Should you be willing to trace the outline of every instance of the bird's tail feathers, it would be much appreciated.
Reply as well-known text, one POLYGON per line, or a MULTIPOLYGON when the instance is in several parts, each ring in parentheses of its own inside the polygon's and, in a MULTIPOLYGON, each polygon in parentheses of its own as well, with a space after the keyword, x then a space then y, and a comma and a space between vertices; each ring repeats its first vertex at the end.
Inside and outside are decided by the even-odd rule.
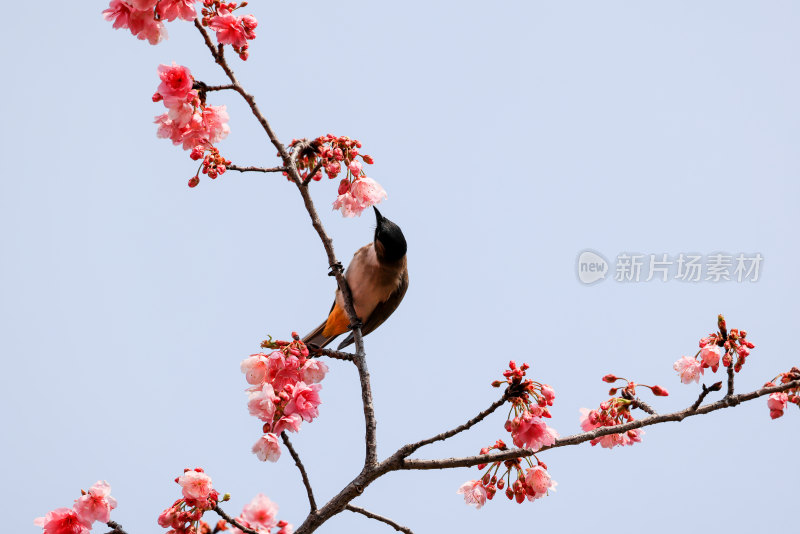
POLYGON ((338 335, 328 337, 323 334, 327 321, 327 320, 315 329, 306 335, 302 340, 305 344, 319 348, 323 348, 332 342, 338 335))

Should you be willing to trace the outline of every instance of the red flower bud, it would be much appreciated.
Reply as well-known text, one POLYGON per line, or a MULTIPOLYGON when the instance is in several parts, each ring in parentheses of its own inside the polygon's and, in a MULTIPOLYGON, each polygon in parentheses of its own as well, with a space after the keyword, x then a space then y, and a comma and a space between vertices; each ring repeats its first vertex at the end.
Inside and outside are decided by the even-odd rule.
POLYGON ((659 396, 667 396, 669 395, 667 391, 663 388, 657 385, 656 385, 652 387, 652 391, 654 395, 659 396))
POLYGON ((615 382, 618 378, 615 375, 611 374, 606 374, 602 379, 604 382, 611 383, 615 382))

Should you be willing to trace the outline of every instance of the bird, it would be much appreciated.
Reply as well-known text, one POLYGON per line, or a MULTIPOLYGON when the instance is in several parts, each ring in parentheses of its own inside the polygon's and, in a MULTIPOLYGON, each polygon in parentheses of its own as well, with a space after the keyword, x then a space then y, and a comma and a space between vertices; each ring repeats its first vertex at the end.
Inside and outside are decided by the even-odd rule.
MULTIPOLYGON (((409 283, 406 254, 407 244, 402 231, 398 225, 383 216, 378 209, 373 206, 377 222, 373 241, 357 250, 344 273, 351 289, 356 316, 362 321, 362 335, 367 335, 379 327, 396 310, 406 293, 409 283)), ((350 322, 344 307, 344 301, 341 291, 337 289, 331 310, 326 320, 303 338, 303 342, 312 347, 322 348, 328 345, 337 337, 350 330, 350 322)), ((354 342, 353 332, 348 335, 339 345, 338 350, 345 348, 354 342)))

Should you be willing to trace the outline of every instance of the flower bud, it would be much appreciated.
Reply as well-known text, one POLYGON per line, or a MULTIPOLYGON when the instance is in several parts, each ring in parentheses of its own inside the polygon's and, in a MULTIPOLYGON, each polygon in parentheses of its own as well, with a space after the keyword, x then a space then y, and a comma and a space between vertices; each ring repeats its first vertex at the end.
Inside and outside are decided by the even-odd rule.
POLYGON ((611 374, 606 374, 602 379, 604 382, 611 383, 615 382, 618 378, 615 375, 611 374))
POLYGON ((652 390, 653 394, 657 396, 667 396, 669 395, 667 391, 663 388, 657 385, 653 385, 652 390))

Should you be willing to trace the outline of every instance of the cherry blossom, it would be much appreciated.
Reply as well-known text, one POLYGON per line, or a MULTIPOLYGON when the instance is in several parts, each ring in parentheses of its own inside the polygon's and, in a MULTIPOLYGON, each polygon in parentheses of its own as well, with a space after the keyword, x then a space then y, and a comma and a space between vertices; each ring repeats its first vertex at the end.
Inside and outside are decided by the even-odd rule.
POLYGON ((553 429, 547 426, 541 418, 530 414, 526 414, 519 418, 512 431, 512 436, 514 444, 519 447, 525 447, 537 451, 543 447, 554 444, 559 434, 553 429))
POLYGON ((323 362, 317 359, 308 359, 301 369, 302 375, 302 381, 308 384, 313 384, 321 382, 324 378, 328 371, 327 365, 323 362))
POLYGON ((157 10, 160 17, 168 21, 172 21, 178 18, 188 21, 192 21, 196 18, 197 14, 194 4, 195 4, 195 0, 160 0, 157 7, 157 10))
POLYGON ((263 383, 262 385, 251 389, 248 394, 248 409, 250 414, 265 422, 272 423, 274 417, 276 412, 276 404, 280 403, 280 398, 276 395, 272 386, 270 383, 263 383))
POLYGON ((216 32, 216 36, 219 43, 224 44, 229 44, 236 48, 241 48, 247 46, 247 40, 256 38, 254 31, 258 21, 251 15, 243 17, 236 17, 225 7, 219 7, 217 11, 217 15, 210 19, 209 27, 216 32))
POLYGON ((281 452, 280 446, 276 435, 272 433, 267 433, 258 439, 258 441, 253 445, 252 450, 259 460, 264 461, 276 462, 280 458, 281 452))
POLYGON ((268 362, 267 355, 260 353, 256 353, 245 359, 241 362, 240 367, 241 371, 245 374, 246 380, 249 384, 256 385, 263 383, 266 378, 268 370, 268 362))
POLYGON ((716 346, 711 345, 707 345, 702 348, 700 352, 700 356, 702 363, 704 367, 710 367, 714 373, 716 372, 719 366, 720 358, 720 349, 716 346))
POLYGON ((358 216, 366 209, 388 198, 386 191, 374 180, 366 176, 362 176, 350 184, 346 192, 339 194, 333 205, 333 210, 341 210, 343 217, 351 217, 358 216))
POLYGON ((35 518, 34 524, 43 528, 44 534, 87 534, 90 530, 91 522, 81 518, 74 509, 64 508, 58 508, 50 512, 43 517, 35 518))
POLYGON ((308 385, 303 382, 299 382, 292 387, 292 397, 283 410, 286 415, 298 414, 305 421, 310 422, 319 415, 318 407, 321 402, 319 396, 320 384, 316 384, 308 385))
POLYGON ((769 395, 767 403, 770 411, 770 415, 772 419, 775 419, 782 416, 787 405, 788 401, 788 395, 784 392, 777 392, 769 395))
POLYGON ((532 491, 526 492, 528 500, 532 501, 538 499, 547 495, 548 491, 555 491, 557 482, 553 481, 545 468, 540 464, 526 470, 525 481, 528 487, 532 491))
POLYGON ((702 365, 694 358, 685 356, 674 363, 673 368, 679 373, 681 382, 687 384, 693 382, 699 382, 701 376, 704 372, 702 365))
POLYGON ((276 517, 279 507, 263 494, 259 493, 248 504, 244 506, 241 517, 247 521, 252 528, 268 530, 276 526, 278 522, 276 517))
POLYGON ((111 489, 108 483, 104 481, 97 481, 88 491, 88 492, 75 501, 74 508, 79 517, 90 524, 95 521, 99 521, 103 523, 108 523, 110 516, 110 511, 117 506, 117 501, 110 494, 111 489))
POLYGON ((178 484, 182 487, 182 493, 186 499, 199 500, 207 499, 211 493, 212 489, 212 481, 210 477, 202 471, 192 470, 187 470, 182 476, 177 479, 178 484))
POLYGON ((185 103, 192 89, 194 81, 190 71, 187 67, 178 65, 174 61, 171 66, 163 64, 158 66, 158 72, 161 83, 158 87, 157 92, 164 101, 164 105, 169 108, 185 103))
POLYGON ((481 480, 470 480, 462 485, 457 491, 457 494, 463 494, 466 505, 473 505, 479 510, 486 502, 487 496, 487 492, 481 480))

